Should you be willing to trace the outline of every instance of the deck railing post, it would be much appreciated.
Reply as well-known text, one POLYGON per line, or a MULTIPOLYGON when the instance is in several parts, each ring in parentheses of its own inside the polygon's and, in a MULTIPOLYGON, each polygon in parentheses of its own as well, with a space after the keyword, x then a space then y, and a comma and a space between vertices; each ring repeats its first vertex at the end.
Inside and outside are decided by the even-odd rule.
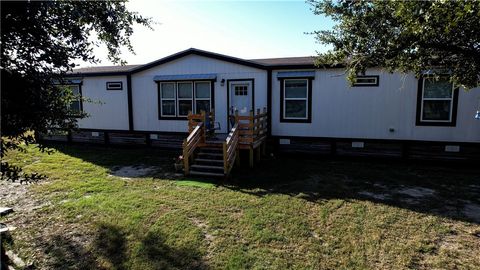
POLYGON ((228 158, 227 147, 227 143, 225 142, 223 142, 223 152, 224 168, 224 174, 227 175, 228 173, 228 158))
POLYGON ((185 139, 182 146, 183 150, 183 155, 184 167, 184 171, 185 175, 188 175, 189 173, 189 160, 188 149, 186 149, 187 144, 187 140, 185 139))
POLYGON ((255 132, 254 131, 255 136, 258 136, 259 132, 262 128, 263 127, 262 120, 261 111, 259 107, 257 110, 257 116, 255 120, 254 121, 254 126, 255 132), (256 128, 255 125, 259 124, 258 125, 256 128))
POLYGON ((263 111, 264 117, 263 115, 262 120, 263 124, 262 124, 265 130, 266 133, 267 131, 267 110, 265 106, 263 109, 263 111))
POLYGON ((241 165, 240 162, 240 153, 238 147, 238 142, 237 144, 237 148, 235 152, 235 162, 238 167, 241 165))
POLYGON ((205 126, 206 124, 206 117, 209 117, 205 115, 207 114, 206 113, 203 109, 201 112, 201 117, 203 125, 202 128, 203 129, 201 142, 204 143, 205 143, 207 130, 205 126))
POLYGON ((254 166, 254 151, 253 146, 250 146, 249 151, 249 162, 250 168, 253 168, 254 166))
POLYGON ((145 136, 145 142, 147 146, 151 146, 151 138, 149 133, 146 133, 145 136))
POLYGON ((109 145, 110 144, 110 140, 109 133, 106 131, 104 131, 104 143, 105 145, 109 145))
POLYGON ((238 115, 238 110, 235 110, 235 114, 234 123, 232 126, 236 125, 235 124, 236 122, 237 124, 239 120, 238 115))
POLYGON ((193 122, 192 116, 192 112, 190 111, 188 111, 188 117, 187 115, 188 125, 188 132, 191 133, 193 129, 193 127, 192 120, 193 122))

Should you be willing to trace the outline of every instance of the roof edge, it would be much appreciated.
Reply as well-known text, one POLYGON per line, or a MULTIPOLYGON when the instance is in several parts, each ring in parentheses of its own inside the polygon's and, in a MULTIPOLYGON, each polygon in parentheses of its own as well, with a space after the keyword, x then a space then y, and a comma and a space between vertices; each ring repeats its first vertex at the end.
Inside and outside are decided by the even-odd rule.
POLYGON ((132 73, 137 73, 149 69, 153 67, 167 63, 192 54, 229 62, 242 65, 256 68, 265 70, 268 69, 268 66, 257 63, 247 60, 230 56, 197 49, 191 48, 157 60, 135 68, 129 71, 132 73))
POLYGON ((79 72, 75 73, 68 73, 63 77, 76 77, 80 76, 85 77, 106 76, 123 76, 128 75, 132 72, 130 71, 111 71, 109 72, 91 72, 83 73, 79 72))
POLYGON ((83 77, 106 76, 121 76, 130 75, 136 73, 173 61, 189 55, 197 55, 232 63, 264 70, 300 69, 310 69, 333 68, 342 68, 346 66, 339 64, 318 66, 314 64, 270 64, 272 65, 258 63, 253 60, 247 60, 239 58, 193 48, 187 49, 145 64, 134 67, 128 70, 118 71, 94 72, 88 72, 84 73, 80 72, 66 74, 66 77, 85 76, 83 77))

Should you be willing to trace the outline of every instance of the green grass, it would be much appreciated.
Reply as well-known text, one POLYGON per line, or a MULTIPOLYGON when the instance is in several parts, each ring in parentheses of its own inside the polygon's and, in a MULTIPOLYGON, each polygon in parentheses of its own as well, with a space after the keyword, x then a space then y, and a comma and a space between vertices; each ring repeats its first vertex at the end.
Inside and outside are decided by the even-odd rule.
POLYGON ((29 147, 27 153, 10 153, 7 160, 28 170, 48 175, 48 181, 30 186, 31 198, 43 203, 43 207, 35 211, 19 212, 5 220, 20 227, 13 235, 14 241, 13 248, 28 261, 35 261, 39 267, 58 269, 413 269, 478 269, 480 265, 479 223, 462 213, 465 202, 479 203, 479 191, 471 186, 480 185, 479 170, 464 166, 459 169, 445 164, 438 165, 362 160, 278 158, 262 162, 254 169, 236 169, 232 178, 226 182, 205 181, 174 178, 172 160, 176 153, 149 149, 121 149, 86 146, 59 146, 53 155, 38 152, 34 147, 29 147), (127 179, 110 175, 115 166, 142 165, 158 167, 150 176, 127 179), (392 191, 406 187, 421 187, 435 190, 435 196, 423 198, 416 204, 404 199, 413 199, 392 191), (363 191, 390 195, 389 199, 377 199, 359 195, 363 191))
POLYGON ((203 182, 194 180, 189 180, 185 179, 187 180, 181 180, 174 182, 179 186, 187 186, 191 187, 208 188, 214 188, 215 186, 215 184, 207 182, 203 182))

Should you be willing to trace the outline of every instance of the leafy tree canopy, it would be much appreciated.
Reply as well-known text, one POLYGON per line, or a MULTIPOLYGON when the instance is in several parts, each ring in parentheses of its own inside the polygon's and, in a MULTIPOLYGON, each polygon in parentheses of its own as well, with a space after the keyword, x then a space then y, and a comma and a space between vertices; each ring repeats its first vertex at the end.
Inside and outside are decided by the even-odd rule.
POLYGON ((356 74, 364 73, 368 67, 377 66, 384 68, 389 71, 412 72, 418 75, 425 71, 430 70, 438 74, 447 72, 451 74, 451 81, 468 89, 480 86, 480 1, 327 1, 309 0, 314 14, 323 14, 330 17, 337 23, 332 31, 318 31, 314 32, 319 43, 333 46, 332 50, 318 56, 317 63, 321 65, 330 64, 345 64, 350 82, 356 74))
POLYGON ((2 178, 18 178, 18 168, 14 168, 3 160, 5 153, 12 149, 22 150, 22 143, 30 143, 34 141, 31 131, 46 133, 50 127, 70 129, 75 127, 77 119, 86 115, 73 114, 69 105, 76 98, 68 88, 56 87, 53 82, 62 83, 65 73, 73 68, 75 59, 95 63, 99 61, 93 53, 93 48, 102 44, 106 45, 111 62, 123 64, 120 55, 121 49, 126 48, 133 53, 130 38, 133 32, 132 26, 136 23, 150 28, 151 20, 127 9, 123 1, 1 1, 1 45, 0 49, 1 59, 1 118, 2 146, 1 150, 2 164, 2 178))

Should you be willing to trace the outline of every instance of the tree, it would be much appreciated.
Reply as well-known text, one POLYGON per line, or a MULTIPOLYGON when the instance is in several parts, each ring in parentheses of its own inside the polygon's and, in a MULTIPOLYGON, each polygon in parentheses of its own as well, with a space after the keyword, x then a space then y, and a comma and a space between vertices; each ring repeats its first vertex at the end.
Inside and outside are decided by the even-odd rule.
MULTIPOLYGON (((34 142, 32 131, 46 133, 52 127, 68 130, 76 127, 77 119, 86 115, 73 114, 68 105, 76 98, 68 88, 55 86, 55 83, 62 83, 65 74, 75 66, 73 62, 78 59, 92 63, 98 63, 98 59, 93 54, 93 47, 102 44, 106 45, 111 62, 124 64, 119 55, 123 47, 134 53, 130 40, 133 31, 132 27, 135 22, 150 28, 151 20, 127 9, 124 1, 39 1, 9 2, 1 1, 1 7, 1 99, 1 165, 2 177, 14 180, 20 178, 21 170, 5 162, 3 156, 12 149, 23 150, 23 145, 34 142)), ((35 175, 23 175, 22 178, 35 179, 35 175)))
POLYGON ((451 75, 451 81, 468 89, 480 86, 480 1, 327 1, 309 0, 314 14, 323 14, 330 17, 337 23, 333 30, 314 32, 319 43, 334 46, 331 50, 318 56, 317 63, 321 65, 330 64, 345 64, 350 82, 356 74, 364 73, 368 67, 377 66, 384 68, 390 72, 396 71, 403 72, 414 72, 417 76, 428 69, 438 75, 446 72, 451 75))

